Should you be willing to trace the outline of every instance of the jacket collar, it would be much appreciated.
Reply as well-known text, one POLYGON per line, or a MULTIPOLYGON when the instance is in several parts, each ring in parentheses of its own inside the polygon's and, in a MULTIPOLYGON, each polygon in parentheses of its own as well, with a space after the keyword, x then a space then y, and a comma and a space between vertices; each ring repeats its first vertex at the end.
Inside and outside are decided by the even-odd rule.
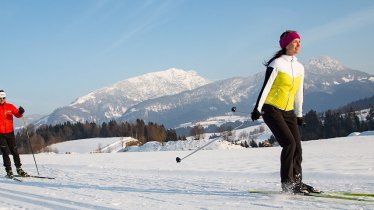
POLYGON ((280 56, 287 61, 291 62, 292 60, 293 62, 297 61, 297 58, 294 56, 284 55, 280 56))

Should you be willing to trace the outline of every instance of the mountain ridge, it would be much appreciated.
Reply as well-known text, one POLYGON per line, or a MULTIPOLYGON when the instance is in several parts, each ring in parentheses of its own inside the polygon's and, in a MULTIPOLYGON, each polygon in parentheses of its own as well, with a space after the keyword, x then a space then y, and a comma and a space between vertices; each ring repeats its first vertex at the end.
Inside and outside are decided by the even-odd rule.
MULTIPOLYGON (((140 119, 164 124, 168 127, 173 127, 183 123, 224 114, 228 112, 232 106, 242 107, 243 111, 250 113, 256 100, 264 79, 264 71, 251 76, 235 77, 212 82, 200 77, 195 71, 186 71, 179 69, 172 68, 164 71, 150 73, 118 82, 111 86, 97 90, 79 98, 70 105, 57 109, 40 123, 53 124, 60 123, 64 121, 90 121, 101 122, 113 119, 124 121, 129 121, 140 119), (120 88, 125 84, 130 84, 131 89, 127 92, 120 88), (97 95, 93 93, 101 93, 97 95)), ((327 56, 310 59, 305 65, 305 112, 312 108, 318 111, 328 108, 330 103, 334 106, 339 106, 363 97, 371 96, 374 92, 374 77, 364 72, 345 67, 338 61, 327 56), (363 90, 358 94, 356 90, 363 90), (347 94, 343 95, 345 90, 347 94)))
POLYGON ((109 86, 93 91, 88 94, 78 98, 69 105, 55 109, 51 114, 39 120, 36 124, 55 124, 67 121, 77 122, 78 121, 92 121, 101 122, 106 121, 120 117, 130 107, 142 101, 143 101, 167 95, 176 94, 180 92, 198 87, 202 85, 210 83, 210 81, 203 78, 194 71, 186 71, 175 68, 171 68, 164 71, 153 72, 121 81, 109 86))

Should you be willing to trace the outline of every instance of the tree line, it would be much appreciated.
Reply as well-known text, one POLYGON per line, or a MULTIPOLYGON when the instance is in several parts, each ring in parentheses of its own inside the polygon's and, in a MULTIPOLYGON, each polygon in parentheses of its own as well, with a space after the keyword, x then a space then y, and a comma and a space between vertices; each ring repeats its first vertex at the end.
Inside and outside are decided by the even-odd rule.
MULTIPOLYGON (((53 144, 71 140, 102 137, 132 137, 138 140, 140 146, 150 141, 157 141, 163 143, 168 141, 185 140, 186 136, 177 136, 176 129, 167 129, 162 125, 151 122, 146 123, 142 120, 138 119, 133 123, 125 122, 118 123, 114 120, 100 124, 94 122, 76 123, 66 122, 62 124, 52 125, 44 125, 36 128, 31 123, 26 129, 22 129, 16 134, 17 144, 20 153, 31 153, 31 149, 28 140, 29 139, 34 151, 48 152, 49 148, 48 146, 53 144)), ((320 114, 313 110, 310 111, 304 115, 305 127, 301 127, 302 141, 348 136, 351 132, 361 132, 369 130, 374 130, 374 109, 372 106, 366 114, 366 119, 359 119, 358 114, 351 108, 348 112, 342 113, 339 109, 335 111, 329 110, 320 114)), ((190 130, 190 134, 196 140, 204 138, 205 129, 201 126, 197 125, 190 130)), ((229 140, 231 133, 226 131, 231 131, 230 129, 221 127, 216 130, 223 135, 224 133, 227 137, 223 136, 224 139, 229 140)), ((274 142, 274 139, 268 139, 271 146, 274 142)), ((268 146, 267 144, 258 146, 268 146)), ((251 146, 251 143, 245 147, 251 146)))
MULTIPOLYGON (((374 130, 374 108, 372 107, 363 111, 360 111, 361 108, 352 108, 343 108, 345 109, 340 108, 333 111, 331 110, 321 113, 311 110, 304 116, 304 121, 306 122, 306 126, 300 127, 301 135, 301 140, 304 141, 324 139, 339 137, 344 137, 354 132, 361 132, 370 130, 374 130)), ((260 147, 270 147, 278 144, 274 136, 273 135, 268 139, 262 142, 256 142, 255 140, 259 134, 263 133, 263 130, 255 130, 250 133, 239 134, 239 140, 247 140, 245 141, 239 141, 241 146, 248 148, 249 147, 255 148, 260 147)))
POLYGON ((359 114, 351 108, 348 112, 343 113, 339 111, 335 111, 329 110, 321 114, 319 114, 313 110, 309 111, 304 117, 304 121, 306 122, 306 126, 302 127, 301 130, 302 140, 312 140, 330 138, 347 136, 353 132, 361 132, 370 130, 374 130, 374 109, 372 106, 366 114, 366 119, 359 119, 360 114, 359 114))
POLYGON ((48 152, 48 146, 57 143, 73 140, 100 137, 104 138, 107 137, 132 137, 138 140, 140 145, 144 144, 150 141, 157 141, 163 143, 163 142, 181 140, 186 138, 183 136, 177 136, 175 129, 167 129, 162 125, 151 122, 146 123, 142 120, 138 119, 133 123, 126 122, 118 123, 113 120, 108 122, 103 122, 101 125, 94 122, 87 122, 83 123, 79 122, 76 123, 66 122, 62 124, 52 125, 44 125, 37 128, 31 124, 26 128, 20 130, 16 133, 17 145, 20 153, 25 154, 31 153, 31 149, 29 143, 31 143, 33 151, 40 152, 38 151, 48 152))

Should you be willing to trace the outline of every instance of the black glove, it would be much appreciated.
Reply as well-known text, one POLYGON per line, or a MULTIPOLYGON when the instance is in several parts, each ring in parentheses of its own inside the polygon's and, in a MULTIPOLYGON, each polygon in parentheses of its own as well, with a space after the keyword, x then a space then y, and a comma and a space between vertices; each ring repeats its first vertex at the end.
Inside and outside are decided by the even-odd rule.
POLYGON ((20 106, 18 109, 18 113, 21 115, 25 112, 24 108, 20 106))
POLYGON ((306 125, 306 124, 303 119, 303 117, 297 117, 297 123, 300 127, 301 126, 305 127, 306 125))
POLYGON ((251 114, 251 117, 252 121, 258 120, 260 118, 261 114, 257 109, 256 107, 251 114))

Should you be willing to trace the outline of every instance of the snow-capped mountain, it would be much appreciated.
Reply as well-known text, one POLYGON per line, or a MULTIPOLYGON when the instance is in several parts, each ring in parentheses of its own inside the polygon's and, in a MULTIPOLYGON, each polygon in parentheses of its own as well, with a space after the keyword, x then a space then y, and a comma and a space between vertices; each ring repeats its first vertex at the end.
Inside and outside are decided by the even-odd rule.
MULTIPOLYGON (((305 90, 309 92, 320 91, 322 90, 327 91, 333 86, 343 84, 354 81, 364 81, 370 79, 370 77, 367 73, 359 71, 353 70, 347 67, 345 67, 338 61, 332 58, 325 56, 312 59, 305 65, 305 79, 306 81, 304 85, 305 90)), ((374 79, 374 77, 371 78, 374 79)))
POLYGON ((304 88, 305 92, 304 103, 304 110, 308 111, 308 110, 313 109, 317 111, 323 111, 341 106, 356 100, 372 96, 374 93, 374 76, 361 71, 351 69, 351 68, 343 66, 340 62, 335 59, 325 56, 312 59, 305 65, 305 77, 304 88))
POLYGON ((67 106, 56 109, 53 113, 40 120, 37 124, 55 124, 68 121, 75 122, 93 121, 100 122, 107 121, 111 119, 116 119, 126 112, 128 108, 143 101, 168 95, 173 95, 187 90, 191 90, 211 82, 198 75, 195 71, 188 71, 172 68, 165 71, 154 72, 131 78, 121 81, 111 86, 99 89, 77 99, 74 102, 67 106))
MULTIPOLYGON (((115 119, 119 121, 130 121, 141 119, 163 124, 167 127, 175 127, 184 123, 200 121, 212 117, 229 114, 232 106, 238 107, 237 115, 249 115, 253 108, 264 79, 264 70, 252 76, 231 78, 219 81, 211 82, 199 76, 194 72, 175 69, 170 69, 165 71, 151 73, 125 80, 108 87, 100 89, 78 99, 68 106, 57 109, 40 123, 53 124, 69 121, 75 122, 80 121, 93 121, 100 122, 115 119)), ((356 100, 374 95, 374 77, 364 72, 353 70, 343 65, 338 61, 326 56, 317 58, 312 59, 305 64, 304 103, 304 113, 310 110, 323 111, 341 106, 356 100)))
MULTIPOLYGON (((145 101, 131 107, 123 116, 118 119, 121 121, 131 121, 139 118, 148 121, 158 122, 162 123, 168 127, 172 127, 179 124, 204 119, 213 116, 219 116, 229 113, 233 105, 244 104, 253 99, 258 92, 258 87, 254 85, 256 82, 255 77, 252 76, 248 77, 240 77, 214 82, 189 91, 185 91, 179 94, 161 97, 145 101)), ((244 110, 247 112, 250 110, 244 110)))
POLYGON ((315 58, 314 58, 309 61, 305 66, 306 68, 311 69, 315 71, 317 71, 321 73, 324 72, 333 72, 340 71, 346 69, 338 60, 331 58, 327 56, 323 56, 315 58))
MULTIPOLYGON (((119 120, 126 121, 131 121, 139 118, 149 121, 161 123, 169 127, 174 127, 180 124, 195 121, 199 121, 211 117, 223 115, 230 113, 232 105, 238 107, 238 115, 249 115, 253 108, 264 79, 264 71, 253 76, 245 77, 238 77, 215 82, 195 89, 178 94, 163 97, 145 101, 138 104, 129 109, 119 120)), ((319 58, 313 59, 305 65, 305 73, 306 71, 305 84, 304 111, 307 112, 311 109, 321 111, 340 106, 345 104, 374 94, 374 77, 366 73, 349 69, 340 64, 339 62, 331 58, 325 56, 319 58)))

